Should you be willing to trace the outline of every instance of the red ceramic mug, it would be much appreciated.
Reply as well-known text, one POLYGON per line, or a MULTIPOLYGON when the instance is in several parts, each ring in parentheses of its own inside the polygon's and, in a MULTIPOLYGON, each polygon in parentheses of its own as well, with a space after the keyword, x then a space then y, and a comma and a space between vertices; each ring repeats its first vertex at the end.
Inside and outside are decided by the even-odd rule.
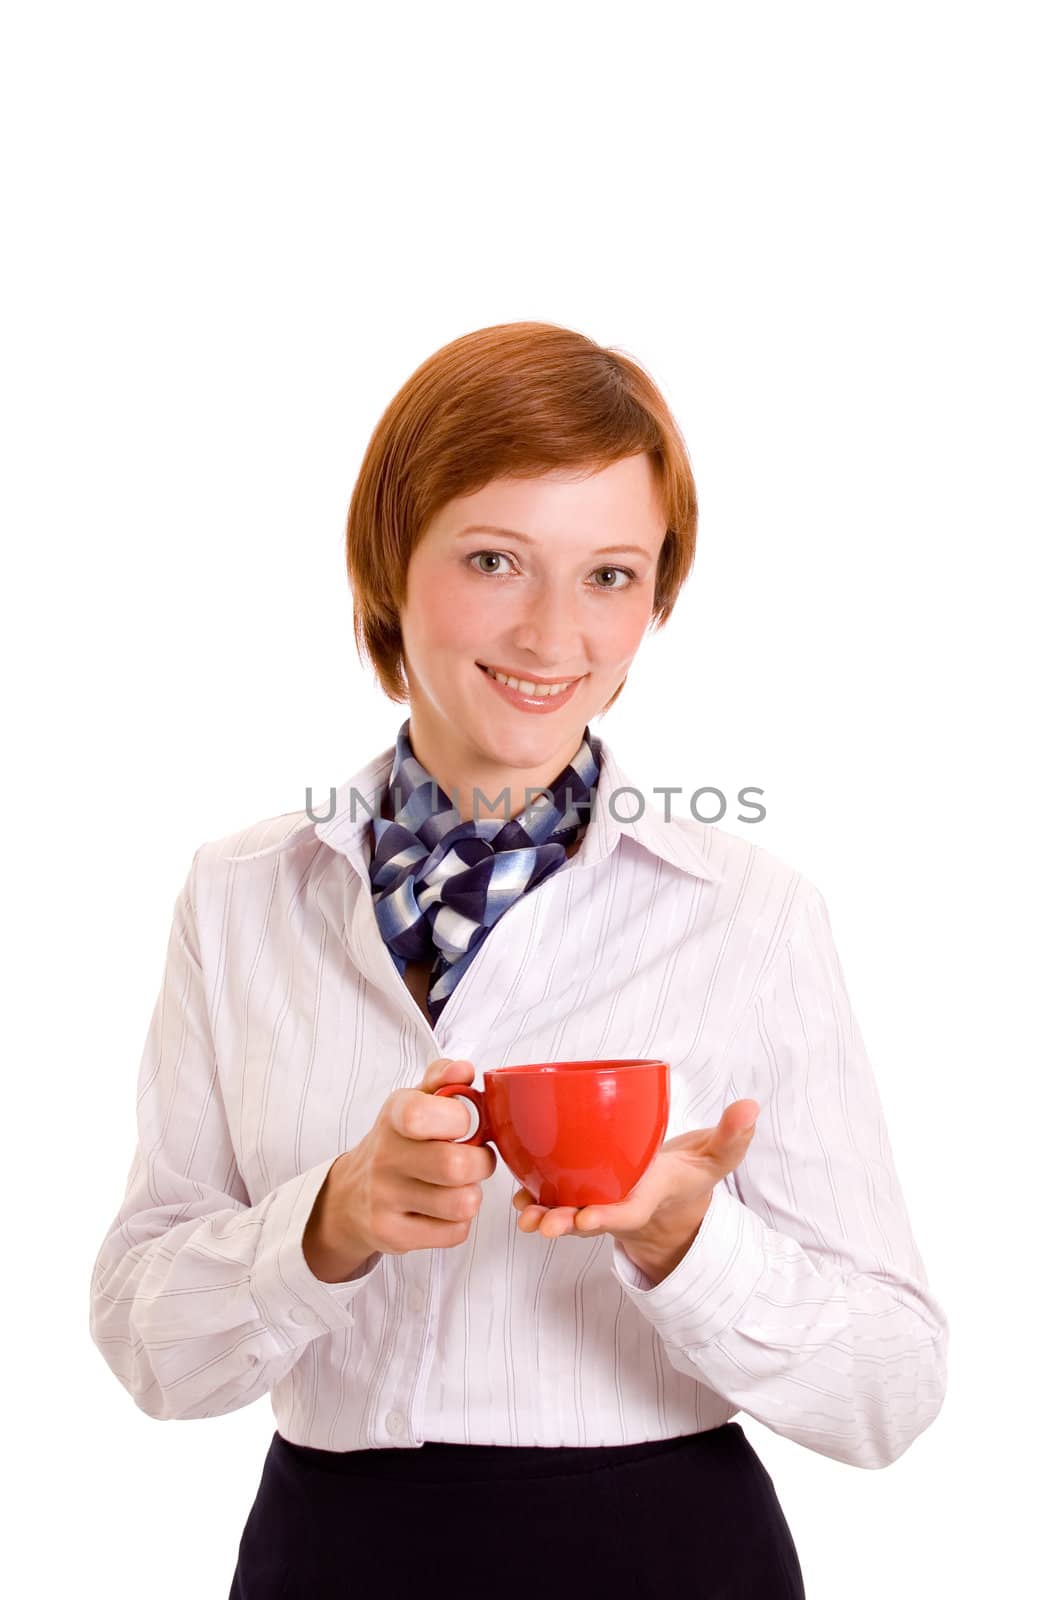
POLYGON ((463 1097, 475 1106, 480 1121, 474 1133, 458 1143, 493 1143, 512 1173, 531 1194, 535 1203, 546 1207, 608 1204, 623 1200, 649 1167, 664 1139, 669 1113, 669 1066, 664 1061, 642 1058, 547 1062, 516 1065, 484 1071, 484 1091, 462 1083, 443 1084, 434 1094, 463 1097))

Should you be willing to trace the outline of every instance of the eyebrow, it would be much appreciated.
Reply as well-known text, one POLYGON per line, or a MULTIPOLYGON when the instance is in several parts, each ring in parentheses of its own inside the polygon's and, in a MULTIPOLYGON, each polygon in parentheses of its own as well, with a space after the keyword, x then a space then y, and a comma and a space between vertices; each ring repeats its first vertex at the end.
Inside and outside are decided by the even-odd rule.
MULTIPOLYGON (((533 545, 537 542, 521 531, 494 525, 471 525, 461 529, 457 536, 460 538, 473 533, 480 534, 500 535, 517 540, 527 545, 533 545)), ((613 544, 593 552, 593 554, 628 553, 635 553, 651 559, 649 552, 641 546, 630 544, 613 544)))

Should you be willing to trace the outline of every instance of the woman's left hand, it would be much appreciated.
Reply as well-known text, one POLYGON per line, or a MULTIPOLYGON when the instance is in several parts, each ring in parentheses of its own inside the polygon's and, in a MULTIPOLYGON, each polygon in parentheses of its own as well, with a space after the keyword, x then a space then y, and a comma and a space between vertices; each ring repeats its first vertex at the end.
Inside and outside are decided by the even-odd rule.
POLYGON ((717 1182, 739 1165, 751 1143, 760 1107, 756 1101, 745 1099, 730 1104, 715 1127, 687 1132, 664 1143, 646 1172, 622 1202, 550 1209, 534 1203, 530 1192, 522 1186, 512 1199, 520 1214, 517 1228, 526 1233, 539 1231, 551 1239, 570 1233, 590 1238, 607 1232, 638 1251, 663 1259, 689 1244, 700 1225, 717 1182))

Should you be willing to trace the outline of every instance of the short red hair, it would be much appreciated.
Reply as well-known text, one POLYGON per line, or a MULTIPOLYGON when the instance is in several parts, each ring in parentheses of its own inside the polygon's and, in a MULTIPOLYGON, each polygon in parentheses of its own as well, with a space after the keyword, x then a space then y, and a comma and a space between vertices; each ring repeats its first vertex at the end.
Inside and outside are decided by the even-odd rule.
MULTIPOLYGON (((498 476, 530 477, 559 468, 599 470, 623 458, 646 452, 654 471, 668 527, 657 566, 652 621, 657 629, 664 624, 693 565, 697 523, 696 487, 684 440, 657 386, 631 357, 568 328, 544 322, 516 322, 480 328, 445 345, 418 367, 387 406, 370 439, 350 501, 346 537, 347 570, 353 596, 356 649, 371 664, 388 699, 403 703, 410 698, 404 673, 400 621, 409 559, 425 527, 451 499, 477 491, 498 476)), ((624 680, 603 710, 615 702, 624 680)))

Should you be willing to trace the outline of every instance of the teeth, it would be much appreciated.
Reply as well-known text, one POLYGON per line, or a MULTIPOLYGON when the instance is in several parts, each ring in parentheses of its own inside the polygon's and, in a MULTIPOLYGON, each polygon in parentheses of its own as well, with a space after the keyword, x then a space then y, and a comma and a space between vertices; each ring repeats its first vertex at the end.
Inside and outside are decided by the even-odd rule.
POLYGON ((547 686, 534 684, 527 680, 522 680, 500 674, 489 668, 484 669, 494 678, 512 688, 530 697, 543 698, 553 697, 569 688, 574 680, 570 680, 565 683, 547 686))

